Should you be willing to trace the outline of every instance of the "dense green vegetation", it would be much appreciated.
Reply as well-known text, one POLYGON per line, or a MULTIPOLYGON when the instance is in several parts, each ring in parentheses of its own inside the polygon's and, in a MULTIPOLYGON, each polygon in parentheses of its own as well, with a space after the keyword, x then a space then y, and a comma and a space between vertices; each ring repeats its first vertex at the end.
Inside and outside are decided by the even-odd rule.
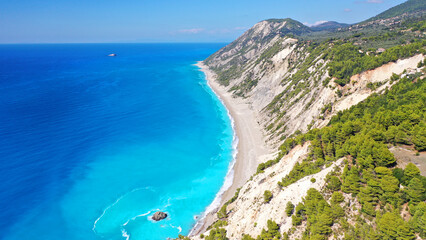
POLYGON ((300 216, 308 222, 304 236, 304 238, 309 239, 326 239, 326 236, 330 235, 332 231, 331 227, 334 221, 333 215, 333 211, 331 207, 324 198, 321 193, 316 190, 312 188, 309 189, 305 198, 303 202, 303 207, 301 206, 301 210, 298 212, 300 216))
MULTIPOLYGON (((426 47, 426 40, 418 41, 405 45, 398 45, 385 50, 383 53, 375 53, 376 49, 364 52, 360 46, 356 46, 353 42, 339 40, 335 41, 330 40, 322 43, 309 43, 309 47, 305 50, 310 53, 307 58, 301 65, 297 65, 298 71, 290 77, 290 81, 298 86, 293 91, 289 91, 293 85, 289 85, 282 95, 278 95, 268 106, 269 109, 274 108, 276 112, 280 108, 275 108, 277 101, 282 102, 292 98, 297 95, 300 91, 304 90, 306 86, 302 84, 297 84, 300 80, 307 79, 311 74, 308 70, 320 57, 325 60, 328 60, 327 68, 330 76, 336 78, 335 82, 343 86, 349 82, 351 76, 369 70, 376 68, 390 62, 394 62, 400 59, 409 57, 421 53, 426 54, 425 45, 426 47), (291 92, 284 97, 284 93, 291 92)), ((386 34, 383 37, 388 38, 386 34)))
POLYGON ((280 148, 285 154, 295 145, 311 140, 311 152, 306 160, 294 167, 289 174, 279 183, 280 187, 285 187, 303 177, 320 171, 325 164, 342 157, 347 159, 343 172, 337 171, 327 176, 327 183, 326 190, 332 193, 329 206, 320 193, 310 189, 302 205, 298 205, 293 216, 293 225, 297 226, 306 220, 308 224, 303 239, 325 239, 331 232, 330 228, 334 221, 338 220, 346 239, 414 239, 414 234, 419 232, 424 238, 425 230, 424 225, 426 218, 425 204, 426 196, 426 177, 421 176, 418 168, 413 164, 409 163, 405 169, 395 168, 395 158, 389 151, 386 144, 402 144, 411 146, 419 151, 426 151, 426 122, 425 118, 426 100, 426 81, 407 76, 382 95, 376 94, 347 110, 338 113, 330 122, 329 126, 322 129, 314 129, 308 132, 289 139, 280 148), (355 226, 349 225, 344 217, 345 212, 340 203, 344 201, 342 192, 357 198, 361 206, 358 222, 355 226), (407 208, 412 217, 409 223, 404 220, 399 213, 407 208), (375 230, 372 225, 377 226, 375 230))
MULTIPOLYGON (((426 215, 424 210, 425 190, 424 186, 426 181, 425 177, 421 176, 417 167, 413 164, 409 164, 405 170, 394 168, 393 171, 388 168, 379 167, 375 169, 363 169, 353 165, 351 169, 357 169, 353 172, 359 171, 360 173, 357 180, 357 184, 350 189, 342 190, 356 195, 362 206, 360 210, 362 217, 358 219, 358 223, 354 226, 347 226, 345 230, 345 237, 348 239, 372 238, 377 239, 415 239, 415 233, 418 233, 423 239, 425 237, 424 226, 426 215), (413 216, 408 222, 401 217, 401 211, 408 211, 413 216), (374 220, 372 224, 367 224, 367 219, 374 220), (404 185, 404 189, 399 187, 404 185), (372 228, 376 225, 376 229, 372 228)), ((348 165, 347 165, 341 178, 345 181, 349 174, 348 165)), ((353 179, 350 185, 353 185, 353 179)))
POLYGON ((408 13, 418 11, 425 11, 426 9, 426 2, 423 0, 409 0, 401 4, 391 8, 384 12, 383 12, 376 16, 367 20, 366 22, 371 21, 390 18, 401 15, 405 13, 408 13))
POLYGON ((322 166, 344 156, 349 156, 361 166, 369 168, 382 167, 392 167, 395 163, 395 159, 385 144, 402 144, 411 145, 418 151, 426 151, 426 122, 425 118, 426 98, 426 82, 423 80, 413 83, 409 77, 405 77, 383 95, 374 94, 359 104, 345 111, 339 113, 331 119, 329 126, 321 129, 313 129, 308 132, 286 140, 280 147, 282 155, 286 154, 296 145, 311 141, 311 151, 308 157, 301 163, 297 163, 291 172, 279 183, 280 187, 285 187, 303 177, 320 171, 322 166))
POLYGON ((418 21, 412 20, 405 20, 402 25, 406 28, 411 30, 412 31, 418 31, 422 32, 426 31, 426 20, 416 20, 418 21))
POLYGON ((279 225, 275 222, 271 220, 268 220, 267 223, 267 230, 263 229, 262 230, 261 234, 257 237, 257 240, 271 240, 280 239, 281 237, 281 235, 279 231, 279 225))
POLYGON ((275 240, 282 239, 279 230, 280 229, 279 225, 275 222, 271 220, 268 220, 267 223, 267 230, 264 229, 263 228, 261 233, 256 239, 247 234, 243 234, 242 239, 243 240, 275 240))
POLYGON ((329 52, 327 58, 331 60, 328 65, 329 69, 329 75, 337 78, 336 83, 343 85, 349 83, 350 77, 364 71, 376 68, 386 63, 395 61, 399 59, 409 57, 419 53, 426 53, 423 47, 426 47, 426 40, 419 41, 406 45, 396 46, 388 49, 382 53, 377 55, 372 53, 369 54, 362 52, 360 47, 356 46, 352 43, 336 42, 329 52))
POLYGON ((257 174, 264 172, 264 169, 268 168, 277 163, 278 163, 283 155, 281 154, 278 155, 280 156, 272 160, 268 160, 267 162, 261 163, 258 165, 256 173, 257 174))
POLYGON ((228 238, 226 236, 226 230, 223 228, 214 228, 210 231, 209 235, 204 238, 207 240, 228 240, 228 238))

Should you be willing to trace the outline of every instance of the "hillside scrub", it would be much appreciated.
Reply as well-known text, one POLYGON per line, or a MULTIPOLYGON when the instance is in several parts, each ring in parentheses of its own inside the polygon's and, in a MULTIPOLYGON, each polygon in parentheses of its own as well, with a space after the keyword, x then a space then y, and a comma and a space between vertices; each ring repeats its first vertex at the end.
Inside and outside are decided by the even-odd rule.
POLYGON ((385 91, 384 95, 375 94, 347 110, 340 112, 332 118, 328 126, 321 129, 314 129, 286 140, 280 149, 285 153, 298 144, 302 144, 306 141, 311 141, 311 150, 309 156, 301 164, 296 164, 289 174, 278 183, 282 189, 305 176, 310 175, 321 170, 325 164, 343 157, 347 159, 343 170, 328 175, 325 191, 331 193, 330 204, 325 201, 323 195, 314 189, 310 189, 302 204, 298 205, 292 218, 294 226, 299 226, 306 220, 308 224, 302 239, 326 239, 332 232, 331 227, 336 221, 345 233, 345 239, 366 239, 370 238, 389 239, 415 239, 415 232, 425 237, 425 230, 424 226, 426 215, 424 204, 426 197, 426 177, 420 175, 420 170, 412 163, 408 164, 405 169, 395 168, 396 162, 394 156, 388 149, 387 144, 403 144, 411 146, 419 151, 426 151, 426 124, 424 112, 426 105, 426 80, 414 79, 408 76, 403 78, 389 90, 385 91), (341 193, 349 194, 359 202, 361 206, 357 220, 357 224, 353 226, 347 223, 348 217, 340 204, 346 200, 341 193), (409 224, 399 214, 404 204, 406 204, 412 217, 409 224), (367 219, 374 220, 374 224, 368 224, 367 219))
MULTIPOLYGON (((334 234, 346 239, 414 239, 417 233, 422 239, 426 237, 425 225, 426 221, 426 177, 420 175, 420 170, 413 164, 408 164, 405 169, 396 167, 395 157, 388 149, 388 145, 405 144, 419 151, 426 151, 426 124, 424 111, 426 107, 426 81, 419 76, 408 75, 400 79, 400 76, 394 75, 392 81, 400 81, 380 95, 375 93, 362 102, 346 110, 337 113, 326 127, 319 129, 313 129, 304 134, 298 132, 284 142, 280 147, 280 156, 286 155, 294 146, 310 141, 310 150, 308 156, 300 163, 296 163, 291 172, 278 183, 280 187, 284 188, 302 178, 322 170, 324 166, 343 157, 345 165, 326 176, 326 185, 321 192, 313 188, 309 189, 305 198, 296 207, 288 201, 283 215, 291 216, 294 228, 280 235, 280 225, 269 219, 267 223, 268 229, 263 229, 260 235, 254 238, 247 234, 241 235, 242 239, 289 239, 297 228, 304 227, 302 239, 327 239, 334 234), (401 218, 402 210, 411 217, 401 218), (349 205, 354 201, 355 205, 349 205)), ((213 225, 209 234, 205 239, 226 239, 225 220, 213 225)), ((258 168, 258 174, 263 172, 265 168, 279 161, 278 158, 258 168)), ((264 202, 269 202, 273 195, 267 189, 264 193, 264 202)), ((224 205, 223 216, 227 217, 225 209, 229 203, 224 205)), ((239 197, 237 193, 233 200, 239 197)))
MULTIPOLYGON (((320 172, 337 160, 341 163, 325 177, 325 185, 320 189, 309 188, 306 196, 295 205, 289 201, 280 204, 286 204, 274 219, 268 220, 267 225, 257 237, 251 232, 243 232, 239 237, 232 231, 232 238, 249 240, 256 239, 404 239, 426 238, 426 177, 422 176, 416 165, 410 163, 404 169, 397 165, 396 157, 388 150, 393 145, 404 145, 418 154, 426 150, 426 102, 425 59, 416 65, 421 71, 413 69, 400 75, 393 74, 389 80, 367 83, 365 87, 356 85, 346 86, 354 75, 406 58, 426 53, 425 35, 421 31, 424 27, 424 12, 413 16, 403 16, 374 23, 368 22, 353 25, 349 28, 328 32, 293 34, 295 46, 281 63, 286 64, 285 74, 276 79, 282 89, 263 110, 270 118, 265 126, 267 131, 282 141, 277 158, 259 164, 256 174, 260 174, 277 163, 296 146, 309 142, 309 151, 304 159, 296 163, 289 173, 278 182, 278 188, 262 189, 256 196, 256 204, 265 208, 279 200, 277 191, 286 191, 287 187, 303 178, 320 172), (311 129, 315 124, 314 118, 305 134, 299 129, 289 129, 287 123, 292 106, 298 103, 308 110, 316 98, 307 94, 324 90, 336 94, 331 101, 351 94, 350 88, 356 92, 360 87, 361 91, 369 89, 368 94, 380 89, 380 93, 374 93, 358 104, 333 116, 326 127, 319 129, 311 129), (289 229, 281 229, 288 226, 290 216, 293 226, 289 229), (273 222, 283 218, 283 222, 273 222)), ((278 63, 270 60, 286 46, 280 45, 289 35, 276 37, 280 31, 273 31, 264 39, 253 36, 240 39, 241 44, 254 39, 255 44, 247 46, 243 44, 235 55, 227 51, 215 56, 215 70, 222 85, 231 85, 229 89, 235 95, 250 98, 251 93, 256 93, 256 85, 269 78, 261 78, 265 72, 275 70, 278 63), (262 47, 253 57, 248 57, 247 50, 262 47), (277 41, 267 45, 272 37, 277 41)), ((226 203, 219 212, 221 220, 212 226, 211 239, 225 239, 227 229, 241 226, 242 222, 230 223, 229 227, 221 224, 234 219, 237 206, 227 209, 226 203)), ((339 107, 332 102, 324 102, 320 109, 318 118, 323 120, 339 107)), ((388 14, 393 14, 402 10, 394 7, 388 14)), ((255 219, 254 230, 258 234, 260 229, 256 228, 259 219, 255 219)), ((425 3, 418 0, 408 0, 409 3, 425 3)), ((268 20, 274 23, 284 20, 268 20)), ((318 181, 311 177, 311 183, 318 181)), ((253 34, 253 30, 249 30, 247 34, 253 34)), ((246 229, 254 229, 249 224, 246 229)), ((404 9, 408 4, 401 4, 404 9)))
MULTIPOLYGON (((425 80, 414 82, 406 76, 383 95, 374 94, 359 104, 347 110, 339 112, 331 120, 328 126, 321 129, 313 129, 306 133, 287 139, 280 147, 282 154, 286 154, 296 145, 311 141, 311 150, 309 156, 301 163, 297 163, 288 175, 279 183, 282 188, 306 176, 319 172, 322 166, 345 156, 350 156, 354 163, 364 168, 391 167, 395 165, 396 161, 393 155, 388 149, 386 144, 401 144, 410 145, 419 151, 426 151, 426 123, 424 112, 426 105, 426 84, 425 80)), ((348 181, 354 180, 358 174, 353 169, 349 174, 348 181)), ((350 192, 350 184, 344 182, 341 187, 350 192)), ((338 181, 333 178, 333 189, 338 188, 338 181)))
POLYGON ((409 57, 419 53, 425 53, 424 47, 426 46, 426 40, 419 41, 406 45, 396 46, 388 49, 382 53, 377 55, 375 54, 367 54, 361 51, 361 47, 356 46, 352 43, 345 43, 342 41, 336 42, 329 52, 327 57, 332 60, 328 63, 329 70, 329 75, 338 79, 334 81, 342 86, 350 82, 350 77, 364 71, 374 69, 387 63, 398 61, 396 60, 409 57))
POLYGON ((272 192, 268 190, 265 190, 264 194, 263 195, 264 199, 264 203, 269 203, 271 200, 273 196, 272 192))

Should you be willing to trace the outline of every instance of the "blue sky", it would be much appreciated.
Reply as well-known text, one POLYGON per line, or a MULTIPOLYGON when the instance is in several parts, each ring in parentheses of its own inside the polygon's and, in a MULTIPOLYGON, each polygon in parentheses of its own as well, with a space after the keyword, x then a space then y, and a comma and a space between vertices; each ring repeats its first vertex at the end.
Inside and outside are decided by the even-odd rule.
POLYGON ((313 24, 320 21, 329 20, 347 23, 354 23, 364 20, 406 0, 256 0, 150 0, 9 0, 0 0, 0 43, 32 43, 123 42, 230 42, 256 23, 264 19, 289 17, 306 24, 313 24))

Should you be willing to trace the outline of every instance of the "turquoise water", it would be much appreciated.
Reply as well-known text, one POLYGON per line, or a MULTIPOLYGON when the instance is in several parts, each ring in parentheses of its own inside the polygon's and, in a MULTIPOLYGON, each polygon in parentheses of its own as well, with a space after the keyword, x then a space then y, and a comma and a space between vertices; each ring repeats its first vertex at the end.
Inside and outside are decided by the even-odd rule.
POLYGON ((61 45, 0 45, 0 154, 1 158, 0 181, 0 228, 4 239, 162 239, 188 233, 204 210, 213 200, 223 184, 234 152, 232 124, 223 105, 207 85, 204 76, 194 64, 220 48, 223 44, 67 44, 61 45), (166 211, 170 216, 165 220, 156 223, 149 218, 157 210, 166 211), (110 53, 116 53, 118 57, 106 57, 110 53))

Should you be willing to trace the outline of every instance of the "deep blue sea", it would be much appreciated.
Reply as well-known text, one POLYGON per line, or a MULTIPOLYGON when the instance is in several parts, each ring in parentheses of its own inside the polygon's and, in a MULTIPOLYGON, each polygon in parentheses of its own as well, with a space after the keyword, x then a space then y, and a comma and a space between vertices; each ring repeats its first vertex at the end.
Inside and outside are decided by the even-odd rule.
POLYGON ((116 239, 149 240, 164 239, 188 233, 200 215, 213 200, 223 184, 233 155, 233 135, 232 124, 225 108, 206 83, 204 76, 194 64, 221 48, 223 44, 42 44, 38 45, 0 45, 0 238, 10 240, 67 240, 116 239), (156 210, 166 211, 169 216, 166 220, 155 222, 149 219, 156 210), (107 57, 111 53, 116 53, 117 57, 107 57))

